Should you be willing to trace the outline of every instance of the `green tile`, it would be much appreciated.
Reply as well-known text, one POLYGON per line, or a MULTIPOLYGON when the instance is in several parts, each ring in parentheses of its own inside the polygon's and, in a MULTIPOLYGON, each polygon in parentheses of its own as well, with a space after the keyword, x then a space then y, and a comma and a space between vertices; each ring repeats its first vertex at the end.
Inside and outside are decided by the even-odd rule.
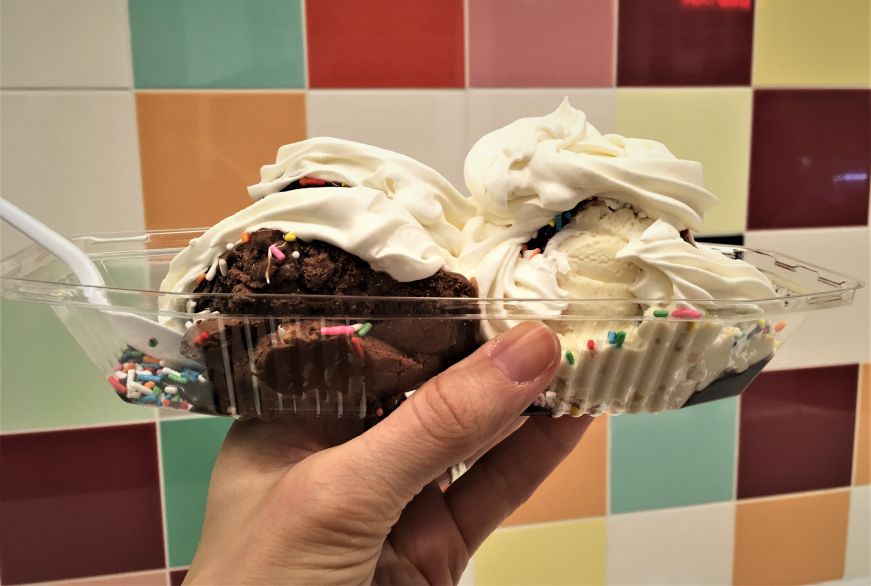
POLYGON ((119 399, 105 380, 104 376, 90 360, 48 305, 3 300, 0 304, 0 428, 4 432, 20 431, 39 428, 73 426, 137 420, 153 420, 155 416, 154 408, 126 404, 119 399))
POLYGON ((129 0, 134 81, 136 88, 301 88, 305 85, 301 12, 300 0, 129 0))
POLYGON ((709 403, 681 410, 658 414, 624 415, 612 418, 611 455, 611 512, 615 513, 684 506, 732 499, 734 482, 737 399, 732 398, 709 403))
POLYGON ((653 139, 664 143, 676 155, 681 158, 700 161, 703 165, 706 187, 720 198, 720 203, 706 213, 704 234, 731 234, 743 232, 745 228, 748 192, 752 93, 750 88, 621 89, 617 89, 616 110, 616 127, 618 133, 628 136, 653 139))
POLYGON ((225 435, 233 419, 215 417, 164 421, 160 422, 161 438, 161 449, 164 479, 169 553, 169 563, 171 567, 189 565, 196 550, 202 526, 209 481, 214 463, 225 435))

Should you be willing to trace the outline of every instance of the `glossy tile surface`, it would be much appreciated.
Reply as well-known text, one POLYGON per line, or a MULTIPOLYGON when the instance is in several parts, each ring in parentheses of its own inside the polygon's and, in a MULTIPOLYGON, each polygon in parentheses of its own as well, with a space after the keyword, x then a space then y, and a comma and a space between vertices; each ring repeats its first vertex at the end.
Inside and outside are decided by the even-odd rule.
POLYGON ((122 574, 106 577, 97 577, 56 582, 52 582, 52 586, 166 586, 167 576, 167 572, 163 570, 159 571, 122 574))
POLYGON ((505 521, 504 526, 569 520, 577 518, 600 516, 606 515, 607 483, 606 469, 607 465, 607 432, 608 420, 603 417, 595 420, 575 449, 544 482, 532 497, 505 521))
POLYGON ((603 584, 605 580, 605 520, 596 519, 497 530, 481 547, 475 555, 474 581, 477 586, 489 585, 572 584, 603 584))
POLYGON ((0 535, 0 552, 3 562, 0 574, 4 583, 32 582, 145 570, 164 567, 161 509, 155 428, 152 423, 57 432, 0 436, 0 509, 4 528, 0 535), (46 563, 46 552, 51 552, 50 563, 46 563))
POLYGON ((850 485, 858 370, 856 365, 787 371, 766 372, 760 375, 742 396, 739 447, 738 485, 737 498, 748 498, 793 492, 816 490, 850 485))
POLYGON ((775 229, 813 227, 867 225, 869 206, 869 172, 871 162, 871 90, 755 90, 754 97, 748 223, 749 229, 775 229))
POLYGON ((871 531, 871 487, 867 486, 853 488, 851 492, 848 526, 848 534, 845 567, 845 578, 855 578, 871 576, 871 539, 869 535, 871 531))
POLYGON ((258 181, 261 165, 274 162, 277 148, 306 137, 305 95, 293 92, 237 93, 231 92, 144 92, 136 95, 146 224, 150 229, 210 225, 252 203, 245 187, 258 181))
POLYGON ((306 5, 306 27, 310 88, 416 87, 462 87, 464 83, 464 20, 462 0, 419 0, 412 2, 401 0, 372 0, 365 2, 354 0, 307 0, 306 5))
POLYGON ((751 121, 751 90, 747 88, 729 88, 633 89, 619 88, 617 92, 616 113, 617 132, 627 136, 646 138, 661 141, 678 157, 701 162, 704 170, 705 186, 719 198, 719 204, 705 213, 705 234, 726 234, 740 232, 745 229, 751 121))
POLYGON ((728 500, 732 498, 734 471, 736 399, 726 399, 667 413, 612 417, 610 477, 611 513, 617 513, 682 506, 728 500))
POLYGON ((381 91, 361 90, 357 91, 312 91, 308 93, 308 129, 310 136, 328 136, 364 142, 411 156, 432 167, 443 175, 462 191, 462 166, 465 154, 464 147, 465 118, 464 93, 460 91, 441 91, 387 90, 381 91))
POLYGON ((0 428, 4 432, 141 420, 154 420, 156 410, 127 404, 120 400, 105 380, 105 376, 92 363, 70 333, 48 305, 2 300, 0 304, 0 381, 0 428), (44 345, 45 340, 51 340, 50 354, 53 367, 64 373, 60 386, 55 378, 38 376, 46 367, 46 354, 37 350, 44 345))
POLYGON ((223 439, 233 419, 220 417, 188 420, 164 421, 160 423, 161 446, 166 505, 166 512, 170 567, 189 565, 197 548, 204 516, 206 498, 212 469, 223 439))
POLYGON ((187 568, 182 570, 174 570, 169 573, 171 586, 181 586, 187 574, 187 568))
MULTIPOLYGON (((868 362, 871 358, 869 343, 869 308, 871 304, 868 285, 856 292, 853 304, 849 307, 833 308, 809 313, 790 334, 766 369, 770 370, 868 362)), ((749 231, 745 236, 746 245, 752 248, 778 251, 805 262, 841 273, 867 283, 871 282, 869 270, 871 263, 871 231, 866 227, 749 231)))
POLYGON ((471 89, 466 92, 466 142, 463 155, 485 134, 525 117, 540 117, 556 110, 564 98, 568 98, 572 106, 585 112, 588 120, 602 133, 615 132, 615 89, 610 89, 471 89))
POLYGON ((861 369, 860 378, 860 386, 858 402, 858 413, 856 430, 855 459, 853 481, 854 485, 868 485, 871 481, 871 364, 864 364, 861 369))
POLYGON ((4 0, 0 12, 0 83, 4 88, 61 88, 65 87, 90 88, 125 88, 131 86, 130 48, 128 43, 126 2, 122 0, 90 0, 84 3, 61 0, 4 0))
POLYGON ((608 549, 607 566, 607 583, 612 585, 663 584, 730 584, 732 574, 732 555, 735 520, 735 506, 732 502, 673 510, 613 515, 608 519, 607 536, 608 549))
POLYGON ((138 88, 305 88, 304 57, 300 0, 259 0, 255 2, 240 2, 236 0, 129 0, 131 38, 135 84, 138 88))
MULTIPOLYGON (((91 91, 4 91, 0 97, 0 149, 3 155, 0 182, 3 196, 65 236, 141 229, 143 225, 142 198, 136 135, 136 119, 133 99, 127 92, 91 91)), ((4 256, 30 241, 5 225, 0 231, 4 256)))
POLYGON ((469 37, 470 85, 481 87, 546 87, 613 86, 613 56, 616 0, 469 0, 469 37))
POLYGON ((771 499, 737 503, 733 583, 743 585, 776 584, 805 584, 838 579, 843 576, 844 568, 849 500, 849 491, 845 490, 784 499, 771 499))
POLYGON ((862 0, 757 0, 753 74, 753 85, 812 86, 851 85, 866 86, 869 82, 869 28, 869 1, 862 0))
POLYGON ((752 0, 619 0, 619 17, 617 77, 618 85, 672 86, 681 85, 748 85, 750 80, 753 28, 752 0))

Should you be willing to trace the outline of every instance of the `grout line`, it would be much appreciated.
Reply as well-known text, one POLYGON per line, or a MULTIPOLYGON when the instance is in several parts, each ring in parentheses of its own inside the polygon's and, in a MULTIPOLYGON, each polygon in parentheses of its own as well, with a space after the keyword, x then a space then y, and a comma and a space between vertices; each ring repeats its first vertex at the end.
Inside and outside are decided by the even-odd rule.
MULTIPOLYGON (((168 517, 166 504, 165 483, 163 468, 162 441, 161 436, 161 424, 158 420, 155 425, 157 452, 158 475, 160 492, 163 540, 164 562, 166 568, 170 567, 168 528, 168 517)), ((167 581, 169 574, 167 570, 167 581)))
POLYGON ((49 86, 2 86, 0 89, 3 93, 26 92, 55 92, 60 93, 99 92, 122 92, 130 91, 133 87, 115 86, 85 86, 69 87, 57 86, 53 87, 49 86))
POLYGON ((831 494, 842 492, 850 492, 851 486, 842 486, 815 490, 786 493, 741 499, 736 500, 736 504, 748 504, 780 500, 785 500, 831 494))
MULTIPOLYGON (((5 437, 9 436, 36 433, 46 433, 74 431, 105 428, 148 424, 156 422, 156 414, 154 414, 151 419, 146 419, 105 422, 89 424, 82 424, 66 426, 45 427, 43 428, 38 427, 8 431, 0 431, 0 435, 5 437)), ((145 408, 156 409, 152 407, 145 408)))
POLYGON ((187 88, 135 88, 135 93, 139 94, 160 93, 191 93, 214 94, 226 93, 237 94, 279 94, 288 93, 305 94, 307 90, 303 87, 271 88, 210 88, 191 87, 187 88))
POLYGON ((612 514, 611 483, 612 451, 613 417, 609 415, 607 420, 606 433, 606 451, 605 474, 605 480, 606 490, 605 499, 606 501, 605 506, 606 516, 612 514))
POLYGON ((130 572, 112 573, 55 580, 27 583, 27 586, 47 586, 56 585, 60 583, 65 584, 90 584, 96 581, 111 578, 130 578, 147 575, 158 572, 163 572, 168 576, 168 568, 155 568, 130 572))
POLYGON ((300 0, 301 24, 302 46, 302 50, 304 74, 304 89, 310 89, 310 68, 307 43, 307 21, 306 0, 300 0))
POLYGON ((129 76, 127 89, 132 91, 135 87, 135 77, 133 60, 132 31, 130 20, 129 6, 127 2, 123 2, 124 30, 124 40, 126 43, 126 48, 127 52, 126 57, 129 76))
POLYGON ((618 42, 619 28, 619 0, 612 0, 613 12, 612 37, 612 70, 611 68, 612 77, 611 81, 612 83, 611 88, 616 89, 618 85, 617 83, 618 73, 618 54, 619 46, 618 42))
POLYGON ((853 444, 851 462, 850 487, 856 486, 856 476, 858 465, 858 458, 860 423, 860 418, 864 405, 862 402, 862 393, 864 369, 861 363, 857 365, 858 371, 856 395, 855 417, 853 427, 853 444))
POLYGON ((739 468, 739 460, 741 421, 742 397, 740 394, 736 400, 735 427, 735 436, 733 442, 734 451, 733 460, 733 478, 731 496, 731 500, 736 503, 737 499, 738 480, 739 468))
POLYGON ((470 33, 469 4, 470 0, 463 0, 463 4, 464 46, 464 87, 467 91, 471 87, 470 74, 470 33))

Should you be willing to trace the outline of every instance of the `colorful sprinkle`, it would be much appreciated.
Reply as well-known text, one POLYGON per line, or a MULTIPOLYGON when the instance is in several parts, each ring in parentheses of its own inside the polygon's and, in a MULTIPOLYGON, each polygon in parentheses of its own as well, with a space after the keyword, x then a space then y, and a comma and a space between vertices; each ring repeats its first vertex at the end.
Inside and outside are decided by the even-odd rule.
POLYGON ((300 252, 295 250, 291 253, 291 257, 294 259, 299 259, 300 257, 300 252))
POLYGON ((775 332, 779 332, 783 330, 786 326, 785 322, 781 321, 776 324, 775 324, 774 328, 775 332))
POLYGON ((552 227, 555 227, 556 223, 554 219, 548 221, 548 225, 552 227))
POLYGON ((218 259, 218 267, 221 274, 221 275, 226 277, 228 274, 228 265, 227 261, 223 258, 218 259))
POLYGON ((616 343, 617 336, 616 332, 612 330, 608 332, 607 336, 608 340, 608 343, 612 345, 616 343))
POLYGON ((284 241, 289 242, 295 241, 297 238, 296 234, 293 232, 286 232, 283 237, 284 241))
POLYGON ((145 382, 144 385, 142 385, 149 389, 151 389, 153 390, 155 386, 155 382, 153 381, 149 381, 145 382))
POLYGON ((357 331, 357 335, 361 337, 364 337, 371 331, 372 327, 373 327, 371 323, 367 322, 360 327, 361 328, 357 331))
POLYGON ((122 385, 120 381, 116 377, 112 376, 108 376, 107 379, 111 385, 115 388, 116 391, 120 393, 122 392, 126 393, 127 389, 125 385, 122 385))
POLYGON ((527 258, 528 259, 530 259, 538 255, 539 254, 541 254, 541 249, 539 248, 537 248, 533 250, 532 251, 527 258))
POLYGON ((595 350, 596 345, 594 340, 590 339, 587 342, 586 347, 587 345, 588 350, 592 351, 595 350))
POLYGON ((304 177, 299 180, 299 185, 304 187, 317 186, 322 187, 327 185, 327 181, 322 179, 308 177, 304 177))
POLYGON ((242 243, 246 243, 250 242, 251 238, 251 237, 250 233, 246 231, 242 233, 240 239, 242 243))
POLYGON ((570 415, 573 417, 579 417, 584 413, 578 405, 572 405, 570 411, 570 415))
POLYGON ((328 326, 320 328, 320 334, 325 336, 340 335, 352 335, 356 333, 359 328, 352 325, 342 325, 338 326, 328 326))
POLYGON ((203 344, 204 342, 208 340, 209 336, 210 335, 206 332, 202 332, 193 340, 194 344, 199 345, 203 344))
POLYGON ((661 310, 654 310, 653 315, 655 317, 661 318, 668 317, 669 313, 668 310, 664 310, 660 309, 661 310))
POLYGON ((382 408, 381 407, 377 407, 375 411, 375 415, 378 417, 382 417, 384 414, 384 412, 382 408))
POLYGON ((166 378, 170 381, 177 384, 183 385, 188 383, 188 380, 184 377, 179 375, 169 374, 166 378))
POLYGON ((268 252, 271 256, 275 258, 279 262, 285 261, 285 254, 274 244, 269 247, 268 252))
POLYGON ((196 283, 197 285, 201 284, 205 279, 206 281, 206 272, 202 272, 196 276, 196 283))
POLYGON ((562 214, 557 214, 554 219, 555 223, 555 227, 557 231, 561 231, 563 227, 563 219, 562 214))
POLYGON ((575 360, 574 356, 571 351, 566 351, 565 356, 567 361, 569 365, 573 365, 575 364, 575 360))
POLYGON ((690 308, 680 308, 672 311, 671 316, 677 318, 691 318, 693 319, 700 318, 702 314, 697 310, 690 308))
POLYGON ((624 342, 626 337, 626 331, 617 331, 615 337, 615 344, 618 349, 622 348, 624 342))
POLYGON ((156 347, 158 344, 158 339, 154 337, 153 337, 149 339, 148 343, 151 348, 156 347))
POLYGON ((351 342, 360 357, 363 358, 365 355, 365 351, 361 339, 357 337, 351 338, 351 342))

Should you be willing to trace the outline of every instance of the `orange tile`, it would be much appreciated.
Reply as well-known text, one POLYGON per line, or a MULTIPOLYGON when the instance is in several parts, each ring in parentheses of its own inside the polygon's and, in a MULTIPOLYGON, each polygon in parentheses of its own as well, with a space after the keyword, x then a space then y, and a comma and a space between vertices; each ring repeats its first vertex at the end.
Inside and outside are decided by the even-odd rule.
POLYGON ((734 560, 734 583, 739 585, 748 584, 803 584, 840 579, 844 573, 849 503, 849 490, 821 493, 794 497, 737 503, 734 560))
POLYGON ((97 577, 52 583, 56 586, 165 586, 166 582, 167 576, 165 571, 150 572, 131 574, 121 574, 104 577, 97 577))
POLYGON ((859 485, 871 484, 871 364, 864 364, 861 370, 859 386, 857 436, 855 453, 854 484, 859 485))
POLYGON ((150 229, 188 227, 210 225, 252 202, 245 187, 258 181, 260 166, 273 162, 278 146, 306 138, 305 94, 298 92, 139 92, 136 96, 146 227, 150 229))
POLYGON ((574 450, 539 488, 531 498, 504 522, 503 526, 567 520, 584 517, 603 516, 606 512, 606 479, 607 433, 608 419, 600 416, 592 424, 579 444, 574 450))

